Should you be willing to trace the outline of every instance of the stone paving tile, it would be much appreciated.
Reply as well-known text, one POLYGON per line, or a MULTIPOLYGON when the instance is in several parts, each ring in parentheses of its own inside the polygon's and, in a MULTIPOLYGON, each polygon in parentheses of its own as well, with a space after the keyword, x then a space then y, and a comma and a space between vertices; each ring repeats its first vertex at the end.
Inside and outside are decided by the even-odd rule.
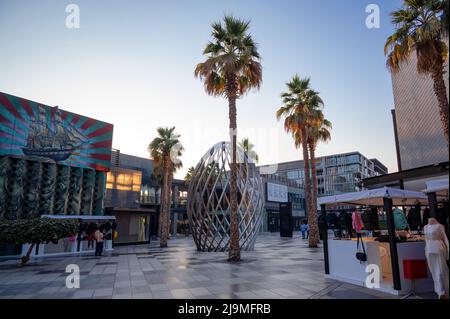
POLYGON ((150 293, 140 293, 136 294, 133 294, 133 299, 153 299, 153 295, 150 293))
POLYGON ((267 289, 261 289, 257 290, 254 290, 251 292, 262 298, 271 299, 278 299, 283 298, 283 296, 272 291, 267 289))
POLYGON ((201 296, 207 295, 211 293, 206 288, 202 287, 197 287, 199 288, 194 288, 188 289, 191 294, 196 297, 201 296))
POLYGON ((169 291, 154 291, 156 292, 152 292, 152 294, 154 299, 170 299, 175 298, 171 292, 169 291))
MULTIPOLYGON (((260 234, 257 239, 254 252, 242 252, 243 261, 235 264, 227 263, 227 253, 202 253, 198 252, 191 238, 170 238, 169 247, 164 249, 159 248, 158 241, 152 241, 150 245, 125 246, 117 247, 113 255, 106 255, 100 258, 89 255, 66 257, 33 259, 24 267, 17 267, 17 259, 0 259, 0 299, 19 298, 90 298, 137 299, 196 298, 200 299, 231 298, 320 298, 324 299, 347 298, 397 298, 397 297, 361 287, 342 283, 326 278, 323 273, 323 253, 321 249, 309 249, 307 241, 303 241, 296 235, 292 239, 280 237, 276 234, 260 234), (68 289, 65 285, 67 264, 77 264, 81 269, 80 289, 68 289)), ((426 298, 435 298, 432 294, 426 298)))
POLYGON ((112 296, 113 294, 113 288, 104 288, 102 289, 96 289, 93 296, 96 297, 112 296))
POLYGON ((214 295, 210 294, 207 295, 197 296, 196 295, 195 299, 218 299, 218 297, 214 295))
POLYGON ((240 291, 238 292, 234 292, 234 293, 238 298, 243 299, 261 299, 262 297, 250 291, 240 291))
POLYGON ((194 295, 188 290, 190 289, 172 289, 170 291, 175 298, 180 299, 190 299, 194 298, 194 295))
POLYGON ((167 285, 165 284, 150 284, 149 286, 152 292, 159 291, 168 291, 169 289, 167 285))
POLYGON ((113 294, 112 299, 133 299, 131 292, 130 294, 124 294, 114 295, 113 294))
POLYGON ((298 293, 291 290, 284 288, 274 288, 276 289, 271 289, 271 291, 284 297, 288 297, 293 296, 297 294, 298 293))
POLYGON ((72 298, 75 299, 82 299, 91 298, 93 295, 94 294, 94 290, 79 290, 74 293, 72 298))

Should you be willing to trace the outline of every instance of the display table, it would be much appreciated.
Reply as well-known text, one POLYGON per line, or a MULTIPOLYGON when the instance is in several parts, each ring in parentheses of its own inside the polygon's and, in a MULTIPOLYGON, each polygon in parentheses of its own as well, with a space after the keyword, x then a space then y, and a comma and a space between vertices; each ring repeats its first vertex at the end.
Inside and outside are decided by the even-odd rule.
MULTIPOLYGON (((389 243, 375 241, 374 238, 365 238, 363 239, 367 255, 367 262, 361 263, 355 256, 357 249, 357 243, 355 239, 342 239, 338 240, 328 239, 329 269, 329 274, 327 277, 357 285, 366 286, 366 279, 369 273, 365 269, 370 264, 378 265, 380 272, 380 288, 378 290, 397 295, 402 295, 408 293, 411 289, 411 280, 404 280, 403 269, 403 259, 426 259, 424 250, 426 242, 420 241, 402 242, 397 244, 397 249, 398 253, 401 278, 401 290, 395 290, 393 287, 392 272, 389 243)), ((433 283, 430 272, 427 279, 415 280, 415 288, 416 292, 433 292, 433 283)))

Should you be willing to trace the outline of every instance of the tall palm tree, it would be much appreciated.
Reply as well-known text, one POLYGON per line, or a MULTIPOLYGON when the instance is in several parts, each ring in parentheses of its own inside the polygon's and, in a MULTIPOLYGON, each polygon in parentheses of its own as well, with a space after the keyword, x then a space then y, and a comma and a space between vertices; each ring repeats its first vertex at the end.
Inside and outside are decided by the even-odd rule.
POLYGON ((230 139, 232 146, 232 157, 230 185, 231 191, 230 196, 231 210, 229 261, 240 261, 239 230, 238 225, 237 172, 238 168, 236 161, 237 119, 236 100, 253 88, 259 89, 262 82, 262 68, 260 62, 260 56, 257 50, 257 46, 249 32, 250 22, 239 19, 232 16, 225 16, 222 22, 216 22, 212 24, 212 41, 207 44, 203 52, 207 57, 206 61, 198 64, 195 70, 195 76, 200 78, 204 83, 205 90, 209 95, 226 97, 229 105, 229 117, 230 139))
MULTIPOLYGON (((321 110, 315 109, 313 112, 311 124, 308 128, 308 144, 311 163, 312 187, 312 209, 317 216, 317 211, 318 187, 316 161, 315 150, 318 142, 321 141, 326 142, 331 139, 331 135, 330 131, 332 127, 332 125, 330 121, 324 118, 323 114, 321 110)), ((317 246, 320 239, 319 231, 318 226, 317 219, 313 219, 315 220, 309 221, 310 225, 310 233, 309 240, 311 246, 317 246)))
POLYGON ((249 160, 249 162, 253 162, 254 160, 257 164, 259 160, 258 154, 254 150, 254 144, 252 144, 248 138, 244 138, 239 142, 239 146, 243 149, 244 152, 247 156, 249 160))
POLYGON ((195 172, 195 168, 192 166, 190 167, 189 167, 184 178, 185 182, 188 183, 189 183, 193 176, 195 172))
POLYGON ((402 8, 391 13, 392 22, 396 27, 394 34, 388 37, 385 44, 384 51, 387 56, 387 65, 391 72, 397 72, 415 49, 417 56, 417 69, 419 73, 429 74, 433 81, 433 89, 438 101, 441 122, 448 147, 449 139, 449 105, 446 86, 444 80, 444 65, 448 57, 448 47, 443 38, 448 35, 449 27, 448 23, 449 11, 449 4, 448 0, 405 0, 402 8))
MULTIPOLYGON (((308 150, 308 127, 311 123, 311 117, 312 111, 310 108, 311 103, 309 99, 318 93, 310 88, 310 78, 301 78, 296 74, 290 82, 286 83, 288 91, 281 94, 283 102, 283 106, 278 109, 276 113, 277 120, 284 117, 284 127, 286 131, 292 133, 296 148, 302 147, 304 167, 306 202, 306 207, 308 214, 308 219, 310 226, 317 222, 317 218, 315 212, 312 208, 311 179, 310 166, 310 162, 308 150)), ((310 247, 318 247, 316 243, 310 239, 309 244, 310 247)))
POLYGON ((180 135, 175 133, 175 127, 167 128, 157 127, 158 136, 154 138, 147 148, 151 156, 161 169, 162 177, 161 205, 159 223, 160 243, 160 247, 167 247, 167 243, 169 238, 170 202, 170 194, 174 171, 181 166, 181 162, 176 158, 182 155, 183 148, 179 140, 180 135))

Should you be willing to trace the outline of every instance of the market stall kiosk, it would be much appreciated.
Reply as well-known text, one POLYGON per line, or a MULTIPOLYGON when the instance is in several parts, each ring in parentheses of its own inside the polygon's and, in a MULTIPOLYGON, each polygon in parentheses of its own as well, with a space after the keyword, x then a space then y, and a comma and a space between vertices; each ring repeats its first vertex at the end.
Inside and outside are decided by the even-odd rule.
MULTIPOLYGON (((56 242, 42 243, 35 245, 31 257, 57 256, 74 255, 90 253, 95 253, 95 244, 89 245, 87 241, 80 232, 72 241, 68 238, 61 239, 56 242)), ((63 220, 64 219, 77 220, 81 223, 91 223, 100 224, 110 222, 114 222, 117 218, 114 216, 86 215, 42 215, 41 218, 46 218, 63 220)), ((113 236, 109 239, 105 239, 105 245, 104 250, 109 252, 113 251, 113 236)), ((30 244, 23 244, 20 256, 25 256, 30 244)))
POLYGON ((418 235, 399 241, 394 222, 393 207, 402 207, 428 204, 427 196, 421 192, 384 187, 376 189, 324 197, 317 199, 323 214, 327 215, 327 209, 332 209, 341 206, 358 208, 363 207, 375 207, 380 208, 386 219, 386 229, 376 233, 378 237, 372 232, 366 232, 362 239, 366 251, 367 261, 361 261, 356 258, 357 246, 357 239, 352 236, 345 238, 336 238, 328 231, 327 222, 323 230, 323 239, 325 270, 326 276, 333 279, 371 288, 395 295, 403 295, 412 291, 419 292, 433 292, 433 284, 431 274, 427 271, 426 278, 419 279, 412 281, 405 276, 404 261, 425 261, 425 243, 423 237, 418 235), (375 284, 375 277, 379 272, 379 286, 375 284), (386 239, 381 241, 382 235, 386 239))

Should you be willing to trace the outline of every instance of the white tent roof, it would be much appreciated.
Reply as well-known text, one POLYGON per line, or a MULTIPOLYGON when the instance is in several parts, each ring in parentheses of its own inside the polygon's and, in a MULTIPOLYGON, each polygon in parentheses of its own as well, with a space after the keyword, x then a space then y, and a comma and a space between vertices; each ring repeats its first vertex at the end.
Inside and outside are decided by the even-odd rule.
POLYGON ((449 188, 449 178, 444 178, 446 179, 442 179, 434 180, 426 182, 426 188, 424 191, 424 192, 429 193, 441 191, 450 189, 449 188))
POLYGON ((418 201, 422 204, 428 204, 427 196, 421 192, 385 187, 382 188, 374 189, 357 192, 353 192, 331 196, 322 197, 318 198, 318 205, 324 204, 341 205, 366 205, 383 206, 383 198, 391 198, 394 206, 409 205, 413 205, 418 201))

